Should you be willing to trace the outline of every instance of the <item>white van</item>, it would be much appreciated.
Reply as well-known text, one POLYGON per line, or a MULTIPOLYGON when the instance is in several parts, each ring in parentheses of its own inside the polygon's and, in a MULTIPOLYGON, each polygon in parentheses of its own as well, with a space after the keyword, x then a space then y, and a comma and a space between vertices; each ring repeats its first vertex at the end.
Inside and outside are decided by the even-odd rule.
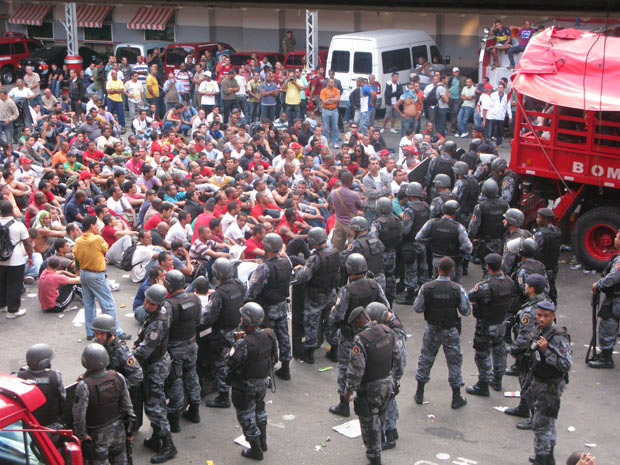
POLYGON ((172 42, 158 41, 146 41, 142 42, 120 43, 116 45, 114 53, 119 63, 123 57, 127 57, 128 63, 132 65, 137 63, 137 56, 144 56, 145 58, 156 48, 158 48, 162 57, 164 49, 172 42))
POLYGON ((409 81, 409 74, 414 71, 419 57, 425 57, 427 61, 431 62, 434 70, 442 71, 449 62, 449 58, 445 61, 433 39, 426 32, 419 30, 395 29, 384 29, 338 35, 333 37, 330 44, 326 70, 334 70, 336 79, 340 79, 343 89, 343 93, 341 97, 340 106, 346 106, 350 93, 356 86, 356 78, 361 77, 367 78, 369 74, 374 74, 376 81, 380 87, 377 97, 376 109, 384 108, 383 95, 383 87, 390 80, 393 72, 398 72, 400 82, 404 84, 409 81))

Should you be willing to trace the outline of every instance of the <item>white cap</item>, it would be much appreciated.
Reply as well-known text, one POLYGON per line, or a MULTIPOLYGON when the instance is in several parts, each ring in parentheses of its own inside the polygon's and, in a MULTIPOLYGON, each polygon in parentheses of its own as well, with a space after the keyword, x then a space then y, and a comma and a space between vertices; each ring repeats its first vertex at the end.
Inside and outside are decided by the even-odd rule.
POLYGON ((208 70, 204 72, 205 76, 212 77, 212 75, 211 71, 208 70))
POLYGON ((458 67, 453 67, 452 72, 458 72, 460 71, 458 67))

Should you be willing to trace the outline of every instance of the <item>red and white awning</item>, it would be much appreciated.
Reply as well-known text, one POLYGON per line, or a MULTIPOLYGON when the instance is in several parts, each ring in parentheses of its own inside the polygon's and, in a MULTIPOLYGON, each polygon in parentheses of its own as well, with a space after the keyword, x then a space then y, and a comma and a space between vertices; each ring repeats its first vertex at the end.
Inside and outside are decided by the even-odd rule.
POLYGON ((41 26, 44 20, 51 8, 51 5, 47 4, 24 4, 19 6, 15 12, 10 16, 9 21, 10 24, 18 24, 36 26, 41 26))
POLYGON ((105 20, 112 8, 111 6, 87 5, 78 5, 76 9, 77 23, 77 27, 97 28, 101 28, 105 20))
POLYGON ((165 30, 167 24, 174 12, 174 8, 152 8, 140 7, 133 18, 127 25, 129 29, 161 30, 165 30))

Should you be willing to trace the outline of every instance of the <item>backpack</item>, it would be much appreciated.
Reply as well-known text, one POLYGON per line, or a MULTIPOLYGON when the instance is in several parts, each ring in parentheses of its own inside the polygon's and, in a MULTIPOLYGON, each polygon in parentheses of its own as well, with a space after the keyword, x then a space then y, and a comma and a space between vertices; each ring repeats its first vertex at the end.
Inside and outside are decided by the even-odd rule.
POLYGON ((133 244, 123 252, 120 263, 119 268, 125 271, 131 271, 133 267, 132 262, 133 256, 138 244, 137 242, 133 244))
POLYGON ((433 106, 437 105, 438 101, 437 90, 439 86, 440 88, 440 84, 438 84, 430 91, 428 95, 425 99, 425 103, 429 106, 433 106))
POLYGON ((16 220, 12 219, 4 225, 0 225, 0 261, 6 261, 10 259, 13 253, 15 245, 11 242, 10 237, 10 227, 16 220))

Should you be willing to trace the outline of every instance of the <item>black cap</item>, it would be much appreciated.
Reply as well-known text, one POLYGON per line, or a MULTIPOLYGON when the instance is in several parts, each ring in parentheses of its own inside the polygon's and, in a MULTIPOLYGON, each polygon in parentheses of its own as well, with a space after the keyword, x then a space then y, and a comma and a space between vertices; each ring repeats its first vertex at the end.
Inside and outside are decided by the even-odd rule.
POLYGON ((353 325, 354 321, 363 313, 366 314, 365 311, 364 307, 360 306, 355 308, 351 311, 351 312, 347 321, 348 325, 353 325))
POLYGON ((546 286, 546 281, 545 277, 540 274, 535 273, 530 275, 529 275, 526 280, 526 284, 527 284, 533 287, 538 287, 538 288, 546 286))
POLYGON ((556 308, 554 304, 552 302, 548 301, 542 301, 537 304, 537 307, 543 310, 549 311, 556 312, 556 308))
POLYGON ((555 216, 552 209, 550 208, 540 208, 537 212, 540 216, 553 219, 555 216))
POLYGON ((502 260, 501 256, 499 254, 495 253, 490 253, 484 257, 485 263, 489 265, 500 265, 502 260))
POLYGON ((488 144, 480 144, 477 151, 481 153, 491 153, 492 151, 492 149, 490 145, 488 144))

